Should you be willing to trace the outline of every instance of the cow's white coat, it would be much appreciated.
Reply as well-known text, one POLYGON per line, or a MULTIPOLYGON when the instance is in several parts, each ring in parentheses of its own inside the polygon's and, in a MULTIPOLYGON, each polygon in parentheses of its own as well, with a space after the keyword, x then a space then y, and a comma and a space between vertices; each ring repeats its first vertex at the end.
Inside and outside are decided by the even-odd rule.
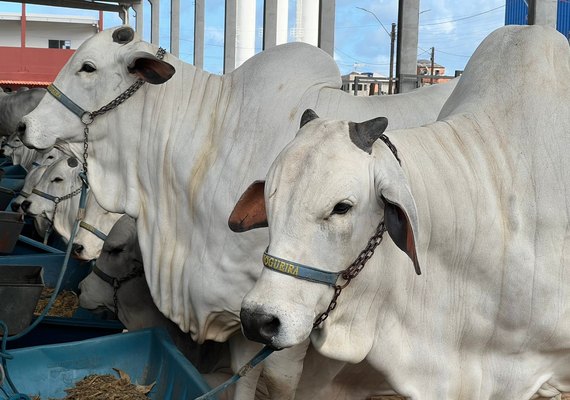
POLYGON ((439 122, 423 127, 389 133, 402 161, 401 168, 386 145, 377 140, 370 155, 355 146, 349 138, 347 121, 317 119, 307 124, 276 160, 268 173, 265 193, 270 231, 269 252, 275 256, 338 272, 350 264, 372 235, 385 210, 380 195, 401 205, 412 222, 423 276, 416 276, 409 258, 387 237, 358 277, 342 293, 337 306, 320 329, 312 331, 312 322, 328 305, 333 291, 324 285, 303 281, 265 269, 243 303, 244 310, 262 311, 280 319, 279 331, 271 339, 274 346, 292 346, 310 337, 317 351, 328 357, 355 363, 365 359, 385 376, 395 391, 412 399, 528 399, 541 389, 544 394, 570 390, 570 187, 570 135, 570 50, 566 39, 553 29, 535 26, 500 28, 483 41, 469 62, 459 84, 443 108, 439 122), (331 215, 332 206, 341 201, 354 204, 346 215, 331 215))

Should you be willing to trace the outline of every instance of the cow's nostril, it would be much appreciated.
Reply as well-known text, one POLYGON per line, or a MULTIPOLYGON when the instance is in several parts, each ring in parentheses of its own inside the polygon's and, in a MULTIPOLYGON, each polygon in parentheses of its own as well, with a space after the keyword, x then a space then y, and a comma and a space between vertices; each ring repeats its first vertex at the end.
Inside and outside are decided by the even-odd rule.
POLYGON ((19 135, 23 135, 25 133, 26 129, 26 124, 22 121, 20 121, 17 126, 17 133, 18 131, 19 135))
POLYGON ((30 208, 31 202, 27 200, 26 200, 22 202, 20 206, 24 212, 28 212, 29 208, 30 208))
POLYGON ((80 256, 84 249, 84 246, 80 244, 76 243, 75 242, 72 246, 72 250, 74 254, 80 256))
POLYGON ((244 334, 248 339, 266 344, 271 345, 274 337, 279 333, 280 325, 280 321, 278 317, 274 315, 255 311, 250 311, 242 309, 240 315, 241 322, 244 334))

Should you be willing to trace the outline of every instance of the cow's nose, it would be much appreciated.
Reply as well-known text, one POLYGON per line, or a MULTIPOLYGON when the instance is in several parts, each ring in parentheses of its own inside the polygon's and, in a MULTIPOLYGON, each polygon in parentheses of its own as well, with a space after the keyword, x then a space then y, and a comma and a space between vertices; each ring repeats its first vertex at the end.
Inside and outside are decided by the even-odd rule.
POLYGON ((10 206, 12 210, 12 211, 17 212, 20 210, 20 203, 14 202, 12 202, 10 206))
POLYGON ((21 203, 21 207, 24 212, 28 212, 29 208, 30 208, 31 202, 27 200, 26 200, 21 203))
POLYGON ((274 315, 261 312, 242 309, 240 315, 241 322, 244 334, 248 339, 266 344, 271 345, 272 339, 278 334, 280 326, 279 318, 274 315))
POLYGON ((72 246, 72 251, 76 256, 80 256, 84 249, 84 246, 78 243, 74 243, 72 246))
POLYGON ((17 126, 17 131, 20 137, 21 136, 26 133, 26 124, 22 121, 20 121, 17 126))

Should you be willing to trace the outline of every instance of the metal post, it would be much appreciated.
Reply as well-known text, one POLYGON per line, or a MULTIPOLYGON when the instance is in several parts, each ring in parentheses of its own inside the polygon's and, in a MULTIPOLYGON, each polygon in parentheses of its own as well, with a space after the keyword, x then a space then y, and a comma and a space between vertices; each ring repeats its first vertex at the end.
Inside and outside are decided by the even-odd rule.
POLYGON ((388 89, 388 94, 393 94, 393 80, 394 58, 394 53, 396 34, 396 24, 392 22, 391 31, 391 38, 390 59, 390 65, 388 89))
POLYGON ((263 32, 263 50, 268 49, 275 46, 277 42, 277 0, 264 0, 264 9, 263 32))
POLYGON ((225 0, 225 26, 224 49, 224 73, 229 73, 235 69, 236 51, 235 52, 236 42, 237 20, 237 8, 235 0, 225 0))
POLYGON ((398 93, 408 92, 416 88, 416 84, 409 79, 405 79, 405 76, 413 75, 417 75, 417 53, 418 39, 419 17, 419 0, 399 0, 398 25, 397 50, 396 70, 397 82, 397 89, 398 93))
POLYGON ((198 68, 203 69, 204 65, 204 54, 205 22, 205 0, 195 0, 194 28, 194 65, 198 68))
POLYGON ((334 40, 335 18, 335 0, 320 0, 319 19, 319 28, 318 47, 334 57, 334 40))
POLYGON ((151 5, 151 43, 158 45, 159 43, 159 36, 160 4, 160 0, 148 0, 151 5))
POLYGON ((142 39, 144 36, 144 8, 142 3, 137 3, 132 5, 133 9, 136 13, 136 30, 139 34, 142 39))
POLYGON ((434 47, 432 47, 431 50, 431 59, 430 57, 431 63, 430 74, 431 76, 430 81, 430 85, 433 85, 434 81, 434 77, 433 79, 434 73, 434 47))
POLYGON ((539 25, 548 26, 556 28, 557 24, 557 12, 558 0, 528 0, 528 25, 539 25))
POLYGON ((180 0, 171 0, 171 16, 170 33, 171 37, 170 44, 170 53, 179 58, 180 40, 180 0))
POLYGON ((26 47, 26 4, 22 2, 22 9, 21 7, 22 12, 21 19, 21 47, 24 48, 26 47))

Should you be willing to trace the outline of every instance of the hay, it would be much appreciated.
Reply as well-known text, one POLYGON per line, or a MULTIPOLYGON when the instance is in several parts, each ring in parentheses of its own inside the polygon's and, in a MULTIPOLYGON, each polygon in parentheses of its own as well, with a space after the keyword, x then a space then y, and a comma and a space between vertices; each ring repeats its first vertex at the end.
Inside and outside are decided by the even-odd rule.
MULTIPOLYGON (((154 383, 145 386, 133 384, 128 374, 118 369, 113 368, 119 376, 119 379, 110 374, 100 375, 95 374, 86 376, 81 380, 75 383, 75 387, 66 389, 67 396, 60 400, 149 400, 147 394, 152 390, 154 383)), ((41 400, 39 396, 33 396, 31 400, 41 400)), ((51 400, 59 400, 57 399, 48 399, 51 400)))
MULTIPOLYGON (((73 314, 79 306, 79 300, 77 294, 72 291, 63 290, 58 294, 54 303, 48 312, 48 316, 71 318, 73 314)), ((35 310, 34 315, 38 316, 44 310, 48 303, 54 290, 53 288, 45 287, 41 294, 35 310)))

